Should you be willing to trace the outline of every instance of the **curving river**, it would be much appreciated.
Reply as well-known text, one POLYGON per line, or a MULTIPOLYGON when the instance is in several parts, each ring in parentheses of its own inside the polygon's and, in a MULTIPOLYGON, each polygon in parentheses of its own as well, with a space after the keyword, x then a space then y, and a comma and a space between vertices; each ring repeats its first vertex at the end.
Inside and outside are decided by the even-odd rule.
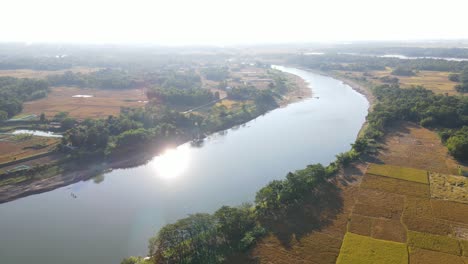
POLYGON ((275 66, 280 70, 301 76, 309 85, 314 97, 270 112, 240 127, 231 129, 208 137, 200 148, 185 144, 156 157, 145 165, 128 169, 118 169, 96 178, 44 193, 27 197, 0 205, 0 262, 9 264, 32 263, 40 264, 61 263, 73 264, 94 263, 107 264, 118 263, 128 255, 146 255, 148 238, 164 225, 195 212, 213 212, 222 205, 236 205, 254 200, 255 192, 272 180, 283 178, 287 172, 303 168, 308 164, 317 163, 327 164, 334 160, 336 154, 349 150, 351 144, 355 139, 367 115, 368 103, 363 96, 338 80, 298 69, 275 66))

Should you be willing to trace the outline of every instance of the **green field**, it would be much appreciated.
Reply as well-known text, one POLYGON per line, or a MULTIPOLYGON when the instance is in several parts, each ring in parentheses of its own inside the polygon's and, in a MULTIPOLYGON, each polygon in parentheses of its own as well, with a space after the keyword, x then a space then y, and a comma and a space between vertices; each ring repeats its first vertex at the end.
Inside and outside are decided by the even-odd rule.
POLYGON ((398 166, 387 165, 371 164, 368 169, 366 173, 381 176, 389 177, 397 179, 415 182, 426 184, 429 184, 428 176, 427 171, 411 168, 402 167, 398 166))
POLYGON ((350 232, 346 233, 336 264, 341 264, 399 264, 408 263, 408 253, 406 244, 389 241, 380 240, 369 237, 354 234, 350 232))

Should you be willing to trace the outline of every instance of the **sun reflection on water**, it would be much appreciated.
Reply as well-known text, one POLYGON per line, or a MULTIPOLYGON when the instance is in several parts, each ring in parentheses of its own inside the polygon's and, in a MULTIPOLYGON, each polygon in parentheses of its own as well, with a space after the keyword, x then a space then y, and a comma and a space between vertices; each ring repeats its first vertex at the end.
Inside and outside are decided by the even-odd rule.
POLYGON ((183 145, 173 149, 168 149, 162 154, 154 158, 152 162, 157 177, 166 180, 170 180, 174 179, 178 177, 185 171, 186 171, 190 162, 190 145, 183 145))

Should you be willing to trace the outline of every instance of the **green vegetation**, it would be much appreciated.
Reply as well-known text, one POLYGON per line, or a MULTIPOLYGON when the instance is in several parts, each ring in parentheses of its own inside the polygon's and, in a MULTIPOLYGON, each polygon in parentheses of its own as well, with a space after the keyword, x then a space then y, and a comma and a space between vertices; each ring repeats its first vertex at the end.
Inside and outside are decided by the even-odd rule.
POLYGON ((173 224, 166 225, 159 231, 158 235, 150 240, 150 253, 155 263, 222 263, 228 255, 239 250, 246 250, 254 243, 257 237, 261 236, 264 232, 263 228, 259 227, 256 222, 254 213, 251 206, 247 204, 240 207, 232 207, 224 206, 217 211, 213 215, 207 214, 196 214, 180 220, 173 224))
POLYGON ((468 98, 452 96, 436 95, 432 92, 421 87, 416 87, 408 89, 403 89, 396 85, 382 85, 374 88, 373 91, 378 101, 373 110, 368 116, 367 120, 369 124, 365 134, 365 138, 372 139, 377 139, 384 135, 385 128, 398 121, 410 121, 418 123, 423 126, 439 130, 442 142, 447 145, 452 155, 458 159, 465 160, 468 158, 468 135, 466 126, 468 126, 468 98))
MULTIPOLYGON (((465 93, 468 92, 468 67, 467 67, 459 74, 457 79, 460 84, 454 87, 459 92, 465 93)), ((451 81, 453 79, 452 77, 451 81)))
POLYGON ((186 107, 203 105, 216 99, 213 93, 206 89, 184 89, 174 88, 170 89, 158 87, 156 87, 146 92, 149 100, 156 100, 163 103, 178 106, 184 106, 186 107))
POLYGON ((229 71, 227 67, 209 67, 211 68, 206 68, 202 70, 202 72, 204 75, 206 79, 220 82, 226 80, 229 76, 229 71))
POLYGON ((416 182, 420 183, 429 184, 428 176, 426 171, 416 169, 397 166, 387 165, 371 164, 367 171, 367 173, 376 175, 383 176, 404 180, 416 182))
POLYGON ((286 218, 291 209, 302 207, 306 200, 313 206, 320 207, 324 195, 325 187, 331 185, 325 180, 336 171, 331 167, 324 168, 321 164, 309 166, 305 169, 288 174, 284 181, 274 181, 260 190, 257 194, 254 206, 246 204, 239 207, 223 206, 212 215, 206 214, 195 214, 163 227, 155 237, 150 240, 150 255, 155 263, 220 263, 227 259, 231 254, 247 250, 261 237, 268 231, 272 231, 270 225, 263 223, 270 217, 277 219, 286 218))
POLYGON ((23 102, 38 99, 46 96, 48 91, 48 86, 47 82, 41 80, 27 79, 21 79, 9 77, 0 77, 0 121, 10 118, 21 112, 23 102))
POLYGON ((408 231, 407 238, 408 236, 408 246, 413 247, 431 250, 442 252, 455 255, 461 255, 461 251, 460 246, 458 240, 450 237, 446 236, 433 235, 428 233, 423 233, 412 231, 408 231))
POLYGON ((359 235, 347 232, 344 238, 342 246, 336 264, 372 264, 376 263, 383 264, 401 264, 408 263, 408 252, 405 244, 389 241, 380 240, 369 237, 359 235))
POLYGON ((415 75, 414 71, 413 71, 410 69, 402 67, 396 67, 391 73, 392 75, 401 76, 413 76, 415 75))
POLYGON ((61 75, 51 75, 47 78, 49 83, 53 86, 72 86, 93 88, 108 89, 124 89, 133 88, 137 86, 137 82, 134 77, 127 72, 122 70, 108 69, 105 69, 87 74, 79 73, 75 73, 71 71, 68 71, 61 75))
POLYGON ((413 71, 436 71, 461 72, 468 64, 466 61, 458 61, 438 60, 426 58, 406 60, 395 58, 386 58, 356 55, 328 53, 320 56, 313 56, 301 55, 291 56, 288 61, 289 63, 298 64, 304 67, 322 70, 323 71, 339 70, 344 71, 361 71, 361 72, 377 70, 386 70, 387 67, 394 69, 399 67, 413 71))

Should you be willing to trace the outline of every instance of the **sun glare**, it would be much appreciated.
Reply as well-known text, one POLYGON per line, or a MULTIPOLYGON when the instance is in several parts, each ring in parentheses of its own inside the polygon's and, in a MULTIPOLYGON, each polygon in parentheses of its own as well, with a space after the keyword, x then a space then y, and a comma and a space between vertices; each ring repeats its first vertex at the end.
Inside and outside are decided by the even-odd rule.
POLYGON ((188 145, 184 145, 174 149, 170 149, 166 150, 163 154, 156 157, 154 159, 152 162, 156 173, 156 177, 166 180, 171 180, 179 177, 188 167, 190 160, 189 147, 188 145))

